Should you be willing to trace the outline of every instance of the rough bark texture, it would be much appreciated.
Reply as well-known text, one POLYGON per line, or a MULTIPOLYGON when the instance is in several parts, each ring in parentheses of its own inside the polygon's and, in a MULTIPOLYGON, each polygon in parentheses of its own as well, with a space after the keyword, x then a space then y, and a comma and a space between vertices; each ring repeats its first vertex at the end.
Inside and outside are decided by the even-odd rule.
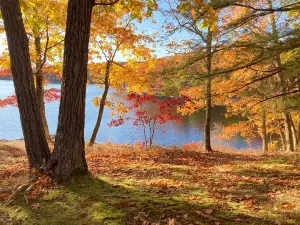
POLYGON ((29 52, 28 41, 25 31, 20 8, 19 1, 17 0, 2 1, 1 10, 4 22, 8 45, 11 62, 11 68, 13 76, 13 80, 18 103, 22 128, 30 167, 33 168, 40 168, 49 158, 50 154, 43 127, 36 105, 36 98, 32 71, 29 52))
POLYGON ((106 66, 105 79, 104 84, 105 86, 103 94, 100 101, 99 110, 97 119, 91 138, 89 143, 90 147, 91 145, 92 147, 95 142, 95 140, 97 136, 99 128, 100 128, 102 118, 105 106, 106 99, 108 94, 109 86, 109 79, 111 62, 109 61, 107 61, 106 66))
POLYGON ((207 151, 212 151, 211 144, 211 110, 212 106, 211 99, 211 77, 212 57, 211 53, 212 51, 211 47, 212 41, 212 31, 211 33, 210 28, 209 26, 208 30, 206 48, 206 52, 207 56, 206 61, 207 74, 206 87, 206 94, 205 98, 206 110, 205 118, 204 133, 204 150, 207 151))
MULTIPOLYGON (((44 98, 43 73, 42 68, 38 70, 35 75, 36 77, 36 87, 37 105, 39 114, 42 121, 43 126, 46 137, 49 142, 52 142, 49 132, 48 126, 46 118, 45 107, 44 98)), ((39 36, 37 36, 34 38, 35 42, 35 50, 38 58, 36 60, 36 69, 40 68, 42 64, 42 58, 41 60, 42 55, 41 44, 41 40, 39 36)))
POLYGON ((261 129, 262 145, 262 152, 264 152, 264 153, 268 151, 268 142, 267 137, 266 122, 266 117, 265 110, 263 110, 261 116, 261 129))
POLYGON ((50 170, 59 181, 64 181, 74 174, 83 173, 87 173, 87 167, 84 148, 85 147, 84 136, 85 110, 86 84, 87 80, 88 45, 89 45, 90 28, 93 4, 93 0, 68 0, 67 23, 64 48, 64 59, 62 85, 62 94, 59 112, 59 118, 55 141, 54 151, 46 167, 46 171, 50 170))

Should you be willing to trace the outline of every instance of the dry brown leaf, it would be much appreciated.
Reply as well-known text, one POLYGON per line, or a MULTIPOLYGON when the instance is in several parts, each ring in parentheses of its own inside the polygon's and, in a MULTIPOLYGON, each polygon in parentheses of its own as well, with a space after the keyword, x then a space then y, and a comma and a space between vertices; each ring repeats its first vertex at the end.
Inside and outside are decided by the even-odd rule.
POLYGON ((168 225, 176 225, 176 219, 174 218, 169 218, 168 223, 168 225))
POLYGON ((207 210, 206 208, 203 212, 207 214, 211 214, 213 211, 213 209, 209 208, 207 210))
POLYGON ((219 221, 219 219, 215 217, 205 213, 201 211, 196 211, 197 215, 209 220, 215 221, 219 221))
POLYGON ((31 205, 32 209, 37 209, 41 207, 42 206, 38 203, 34 204, 31 205))

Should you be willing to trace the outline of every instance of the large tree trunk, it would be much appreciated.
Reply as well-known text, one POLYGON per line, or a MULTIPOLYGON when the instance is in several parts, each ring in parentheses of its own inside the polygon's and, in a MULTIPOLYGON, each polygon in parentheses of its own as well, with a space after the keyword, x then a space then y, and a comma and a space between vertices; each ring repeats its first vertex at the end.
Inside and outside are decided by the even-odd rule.
POLYGON ((68 3, 66 32, 64 46, 64 59, 62 85, 62 94, 59 112, 59 118, 55 141, 54 151, 46 167, 46 171, 50 170, 59 181, 64 181, 74 174, 83 173, 87 173, 87 166, 85 156, 84 128, 85 118, 85 106, 86 90, 87 74, 88 50, 93 2, 92 0, 69 0, 68 3))
POLYGON ((49 158, 50 154, 43 127, 36 105, 36 98, 32 71, 29 52, 28 41, 24 27, 19 2, 18 0, 7 0, 0 2, 0 4, 6 32, 7 39, 11 62, 11 67, 17 100, 19 108, 21 122, 26 149, 29 161, 30 168, 40 168, 49 158))
POLYGON ((212 57, 211 53, 212 51, 211 47, 212 41, 212 31, 211 33, 210 28, 209 26, 208 30, 206 48, 206 55, 207 53, 206 63, 207 72, 206 89, 205 101, 206 109, 205 119, 204 132, 204 151, 212 151, 211 144, 211 111, 212 107, 211 98, 211 73, 212 61, 212 57))
POLYGON ((267 138, 266 121, 266 117, 265 110, 262 110, 261 119, 261 129, 262 145, 262 152, 265 153, 268 151, 268 142, 267 138))
POLYGON ((43 74, 42 68, 40 68, 42 65, 42 58, 41 60, 42 55, 41 44, 41 40, 39 36, 35 36, 34 38, 35 42, 35 50, 37 55, 36 64, 36 69, 38 70, 35 75, 36 77, 36 86, 37 104, 38 110, 40 114, 40 118, 41 118, 46 137, 49 142, 52 142, 49 132, 48 126, 46 118, 45 108, 44 97, 43 74))
POLYGON ((104 84, 105 86, 103 94, 100 101, 99 110, 97 120, 93 131, 92 136, 89 143, 89 146, 93 146, 93 145, 95 142, 96 137, 98 133, 98 131, 100 127, 103 114, 105 106, 106 99, 108 94, 109 86, 109 79, 110 71, 111 61, 107 61, 106 66, 105 79, 104 84))

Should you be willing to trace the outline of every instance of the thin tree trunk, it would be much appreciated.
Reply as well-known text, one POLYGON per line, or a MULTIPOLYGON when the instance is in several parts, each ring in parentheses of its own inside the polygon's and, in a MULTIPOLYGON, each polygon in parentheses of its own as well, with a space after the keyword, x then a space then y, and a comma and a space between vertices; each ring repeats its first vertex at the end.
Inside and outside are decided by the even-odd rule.
MULTIPOLYGON (((291 124, 291 120, 290 115, 285 109, 282 114, 284 121, 286 141, 286 150, 287 152, 294 151, 294 145, 292 131, 291 124)), ((271 14, 271 18, 272 32, 273 39, 276 43, 280 42, 278 40, 278 34, 276 25, 275 16, 274 14, 271 14)), ((278 78, 280 83, 282 94, 285 94, 286 92, 285 82, 284 75, 282 71, 278 72, 278 78)), ((282 68, 280 55, 277 55, 275 59, 276 63, 278 68, 282 68)), ((268 4, 271 9, 273 8, 271 0, 268 0, 268 4)))
POLYGON ((97 138, 98 131, 100 127, 104 110, 105 106, 106 99, 108 94, 109 86, 109 79, 110 71, 111 61, 107 61, 106 66, 105 79, 104 84, 105 86, 103 94, 100 101, 99 110, 97 120, 93 131, 92 136, 89 143, 89 146, 93 146, 93 145, 95 142, 96 136, 97 138))
POLYGON ((11 63, 11 68, 13 76, 13 80, 19 108, 21 122, 27 155, 28 155, 29 163, 30 168, 40 168, 49 158, 50 154, 41 119, 37 109, 37 102, 35 92, 32 69, 31 66, 28 42, 22 18, 19 2, 18 0, 6 0, 4 1, 0 2, 1 10, 4 22, 11 63))
POLYGON ((210 31, 210 27, 208 27, 207 41, 206 46, 206 51, 207 55, 206 62, 207 71, 206 90, 205 102, 206 108, 205 120, 204 131, 204 151, 208 151, 208 152, 212 151, 211 144, 211 110, 212 106, 211 99, 211 76, 212 59, 211 52, 212 36, 212 32, 210 31))
POLYGON ((261 121, 261 129, 262 145, 262 152, 264 153, 268 152, 268 142, 267 138, 266 121, 266 117, 265 110, 262 110, 261 121))
POLYGON ((279 132, 282 144, 282 149, 286 149, 286 143, 284 134, 280 125, 279 132))
MULTIPOLYGON (((42 69, 40 69, 36 72, 35 77, 36 75, 36 87, 37 103, 38 111, 39 111, 42 122, 46 137, 49 142, 52 142, 49 132, 48 126, 46 118, 45 108, 44 97, 44 89, 43 82, 44 78, 43 77, 43 73, 42 69)), ((36 64, 36 69, 40 68, 42 64, 42 60, 41 58, 42 54, 41 45, 41 40, 39 36, 37 36, 34 38, 35 42, 35 49, 38 59, 37 57, 36 64)))
POLYGON ((84 125, 85 123, 85 104, 86 92, 87 74, 88 50, 92 12, 94 0, 69 0, 68 3, 66 32, 64 46, 64 58, 62 84, 62 93, 59 112, 59 118, 55 141, 54 151, 46 167, 46 171, 51 171, 59 182, 66 180, 72 175, 82 173, 84 174, 88 172, 85 156, 84 125))
POLYGON ((291 123, 291 127, 293 138, 293 140, 294 148, 298 147, 297 146, 297 140, 298 142, 297 138, 298 139, 297 135, 297 131, 295 125, 291 116, 290 115, 290 119, 289 117, 291 123))
POLYGON ((298 112, 297 127, 297 143, 296 147, 298 148, 300 143, 300 112, 298 112))
POLYGON ((283 112, 284 125, 285 129, 285 133, 286 147, 286 151, 289 152, 294 151, 294 146, 292 130, 291 126, 291 122, 289 113, 285 112, 283 112))

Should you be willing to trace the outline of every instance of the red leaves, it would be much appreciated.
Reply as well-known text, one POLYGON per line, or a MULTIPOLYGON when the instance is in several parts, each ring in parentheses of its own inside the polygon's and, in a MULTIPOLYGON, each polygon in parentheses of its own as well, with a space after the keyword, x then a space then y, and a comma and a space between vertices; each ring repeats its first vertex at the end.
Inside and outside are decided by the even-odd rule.
MULTIPOLYGON (((44 91, 44 98, 45 102, 52 102, 60 99, 60 90, 55 88, 51 88, 44 91)), ((17 102, 17 98, 16 95, 14 95, 10 96, 6 97, 8 98, 0 99, 0 108, 3 108, 9 106, 17 107, 18 106, 17 102)))
MULTIPOLYGON (((126 117, 126 121, 130 119, 134 120, 133 125, 136 126, 140 126, 144 124, 149 124, 154 121, 158 121, 161 125, 169 121, 174 121, 178 123, 182 123, 182 120, 180 116, 174 114, 174 109, 186 98, 177 97, 179 98, 170 98, 165 100, 161 100, 157 97, 145 93, 141 95, 135 93, 131 93, 127 95, 127 100, 132 100, 135 102, 128 108, 135 113, 133 118, 126 117), (145 109, 145 103, 153 103, 158 105, 159 109, 159 113, 153 113, 150 111, 145 109)), ((124 124, 124 119, 120 118, 119 119, 115 119, 110 122, 107 126, 118 126, 124 124)))
MULTIPOLYGON (((143 129, 144 137, 143 147, 147 147, 148 143, 150 146, 152 145, 157 124, 163 124, 169 121, 173 121, 178 123, 182 123, 182 118, 176 114, 176 107, 180 105, 182 101, 186 101, 186 98, 182 97, 174 98, 170 98, 163 100, 159 97, 158 97, 145 93, 141 95, 135 93, 131 93, 127 95, 127 101, 133 101, 132 105, 128 109, 127 113, 131 111, 132 117, 124 117, 128 120, 133 120, 133 126, 139 127, 140 125, 143 129), (149 105, 151 106, 149 109, 149 105)), ((119 117, 118 119, 113 119, 108 125, 109 127, 123 125, 124 121, 123 117, 119 117)))
POLYGON ((119 126, 123 124, 124 124, 124 119, 122 118, 118 118, 120 119, 115 119, 111 120, 108 124, 109 127, 114 126, 119 126))
POLYGON ((0 99, 0 108, 3 108, 7 106, 17 106, 17 99, 15 95, 11 96, 10 96, 4 99, 0 99))
POLYGON ((25 196, 29 199, 35 199, 40 196, 45 194, 49 189, 53 187, 54 184, 52 179, 47 175, 41 175, 35 182, 34 184, 29 187, 26 191, 30 192, 29 193, 29 194, 25 196))
POLYGON ((44 91, 44 98, 45 102, 52 102, 60 99, 61 95, 60 97, 60 92, 62 92, 58 89, 54 88, 51 88, 44 91))

